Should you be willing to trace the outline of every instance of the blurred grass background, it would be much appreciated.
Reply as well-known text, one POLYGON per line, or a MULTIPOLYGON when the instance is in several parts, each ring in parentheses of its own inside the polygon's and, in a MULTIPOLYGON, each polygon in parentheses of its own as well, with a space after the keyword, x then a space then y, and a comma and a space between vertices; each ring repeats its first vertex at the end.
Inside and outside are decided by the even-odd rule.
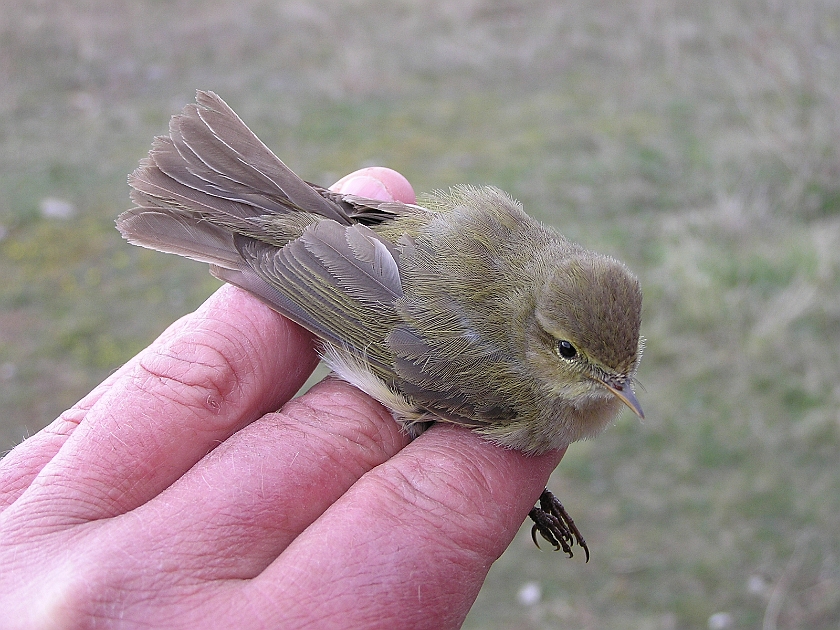
POLYGON ((625 260, 640 276, 645 292, 643 332, 649 341, 640 374, 646 421, 640 424, 627 412, 602 438, 573 446, 551 481, 594 550, 589 564, 534 550, 526 527, 494 568, 464 627, 469 628, 713 629, 840 628, 840 18, 837 0, 736 0, 698 4, 689 0, 499 1, 281 1, 32 0, 2 3, 0 34, 0 448, 9 448, 53 419, 179 316, 193 309, 218 286, 202 265, 131 247, 115 231, 112 220, 129 205, 126 176, 197 88, 216 90, 301 177, 327 185, 361 165, 382 164, 403 171, 419 191, 461 183, 496 184, 520 199, 531 212, 583 244, 625 260))

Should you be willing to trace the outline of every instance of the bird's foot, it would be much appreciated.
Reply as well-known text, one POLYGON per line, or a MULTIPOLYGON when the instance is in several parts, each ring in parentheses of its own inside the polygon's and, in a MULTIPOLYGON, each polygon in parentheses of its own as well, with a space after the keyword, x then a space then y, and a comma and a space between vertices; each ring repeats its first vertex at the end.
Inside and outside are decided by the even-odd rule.
POLYGON ((546 488, 539 498, 539 507, 535 507, 530 511, 529 516, 534 523, 531 532, 534 543, 539 547, 536 536, 537 532, 547 541, 553 545, 556 551, 562 549, 570 557, 574 556, 571 547, 576 543, 584 550, 587 563, 590 557, 589 549, 582 535, 572 519, 559 500, 550 492, 546 488))

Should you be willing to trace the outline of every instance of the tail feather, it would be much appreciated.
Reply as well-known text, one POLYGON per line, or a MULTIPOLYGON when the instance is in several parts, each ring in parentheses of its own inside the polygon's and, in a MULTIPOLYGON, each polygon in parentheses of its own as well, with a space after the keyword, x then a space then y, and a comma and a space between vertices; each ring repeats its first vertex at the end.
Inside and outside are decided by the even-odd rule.
POLYGON ((135 171, 129 178, 129 182, 133 189, 130 196, 137 206, 153 209, 162 208, 174 208, 187 213, 198 213, 196 218, 201 217, 227 225, 232 229, 247 229, 248 225, 247 219, 262 215, 267 211, 244 201, 238 201, 209 194, 200 188, 198 182, 181 177, 181 182, 169 176, 159 168, 159 158, 165 145, 173 146, 166 138, 160 138, 156 145, 159 149, 143 160, 135 171))
MULTIPOLYGON (((197 91, 197 105, 182 117, 181 122, 192 129, 191 122, 197 119, 203 124, 195 126, 196 134, 184 136, 189 145, 194 137, 197 141, 208 132, 216 141, 216 145, 221 152, 227 154, 231 164, 240 166, 232 171, 222 170, 230 178, 236 173, 248 178, 256 176, 258 181, 271 181, 273 189, 287 201, 290 208, 296 210, 304 209, 348 225, 350 221, 342 205, 321 195, 317 190, 297 176, 260 140, 225 102, 213 92, 197 91), (201 130, 202 125, 207 132, 201 130)), ((204 160, 201 147, 191 144, 191 148, 204 160)))
POLYGON ((117 228, 130 243, 154 249, 159 251, 181 255, 192 259, 230 269, 240 269, 245 266, 241 256, 236 249, 232 233, 228 230, 205 221, 199 221, 190 215, 171 209, 134 208, 121 214, 117 220, 117 228))
POLYGON ((171 119, 169 136, 156 138, 151 151, 129 178, 129 183, 133 187, 132 198, 139 207, 156 208, 175 207, 180 210, 195 212, 211 222, 217 217, 232 227, 247 224, 247 219, 265 215, 280 215, 303 210, 349 225, 351 221, 342 201, 325 196, 297 176, 259 140, 232 110, 213 92, 198 92, 196 104, 187 105, 182 112, 171 119))

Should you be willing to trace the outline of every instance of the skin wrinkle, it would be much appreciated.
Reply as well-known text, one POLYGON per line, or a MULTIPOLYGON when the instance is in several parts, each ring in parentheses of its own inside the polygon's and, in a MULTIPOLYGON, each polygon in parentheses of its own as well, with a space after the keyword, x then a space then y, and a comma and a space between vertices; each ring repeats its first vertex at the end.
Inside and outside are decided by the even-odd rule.
POLYGON ((139 389, 147 394, 163 398, 200 414, 207 409, 205 402, 208 399, 227 401, 232 398, 231 406, 235 405, 237 394, 241 395, 242 386, 238 385, 239 371, 233 360, 214 349, 211 342, 193 342, 189 355, 200 355, 200 359, 193 356, 179 356, 167 352, 168 348, 156 349, 143 356, 137 367, 141 373, 135 375, 135 381, 139 389))
MULTIPOLYGON (((107 456, 94 458, 86 464, 83 477, 92 481, 93 496, 106 490, 98 479, 111 477, 113 486, 100 497, 100 502, 107 498, 109 508, 107 516, 129 509, 136 503, 132 500, 133 489, 138 488, 145 494, 150 479, 158 478, 166 474, 164 467, 166 462, 151 456, 138 461, 118 460, 107 456), (114 466, 125 469, 121 474, 115 474, 114 466), (105 467, 97 474, 95 466, 105 467)), ((136 394, 130 390, 141 391, 147 403, 140 409, 134 408, 126 412, 136 421, 147 417, 152 424, 158 408, 170 406, 172 401, 152 388, 143 389, 142 385, 149 382, 134 377, 127 388, 122 388, 118 391, 110 390, 107 396, 99 401, 107 406, 110 398, 114 398, 113 410, 105 414, 98 414, 98 424, 111 423, 121 416, 122 399, 136 394), (159 401, 155 405, 154 398, 159 401)), ((76 444, 62 457, 53 459, 33 482, 31 487, 35 489, 45 483, 52 483, 52 479, 72 475, 71 486, 75 493, 84 493, 87 486, 77 478, 78 467, 67 457, 84 457, 85 450, 78 451, 80 444, 76 444)), ((165 451, 164 445, 158 444, 149 452, 150 442, 166 437, 170 443, 183 435, 183 424, 180 432, 143 431, 141 426, 134 427, 127 435, 133 444, 138 435, 143 435, 143 450, 149 453, 165 451)), ((88 426, 85 435, 73 436, 83 441, 94 426, 88 426)), ((58 489, 54 487, 45 492, 45 496, 55 496, 58 489)), ((73 502, 77 507, 72 510, 74 514, 79 514, 79 502, 75 496, 73 502)), ((143 365, 135 365, 135 372, 143 372, 143 365)), ((111 431, 109 436, 113 439, 119 437, 111 431)), ((189 406, 175 404, 186 410, 189 406)), ((102 452, 107 452, 107 446, 102 452)), ((146 500, 141 496, 140 501, 146 500)))
POLYGON ((60 494, 62 487, 68 487, 68 493, 72 493, 74 505, 97 508, 103 499, 94 492, 89 492, 86 486, 78 487, 73 478, 62 471, 58 474, 50 475, 48 479, 38 477, 7 510, 0 514, 0 539, 6 545, 13 545, 16 538, 31 541, 38 533, 32 524, 33 519, 29 514, 38 514, 36 521, 45 521, 40 535, 48 536, 57 531, 71 531, 78 526, 84 527, 88 522, 87 517, 67 514, 65 504, 53 502, 53 495, 41 492, 41 487, 48 484, 51 491, 60 494), (16 529, 15 525, 18 520, 25 520, 27 524, 24 530, 16 529))
MULTIPOLYGON (((36 498, 30 504, 38 515, 34 518, 27 518, 25 531, 15 531, 15 525, 20 516, 16 513, 5 514, 0 517, 0 532, 2 532, 2 547, 11 547, 22 542, 31 543, 39 538, 49 544, 51 535, 58 531, 62 531, 85 522, 80 520, 70 524, 66 520, 58 521, 62 516, 61 508, 54 508, 49 501, 40 501, 36 498)), ((40 552, 49 556, 55 545, 45 544, 40 552)))
MULTIPOLYGON (((239 321, 236 326, 227 323, 222 327, 213 329, 213 335, 221 338, 224 342, 220 347, 229 347, 236 350, 236 357, 224 357, 230 368, 234 378, 233 382, 241 387, 243 383, 248 384, 248 377, 252 379, 257 372, 258 363, 252 357, 262 356, 263 348, 253 342, 250 335, 241 335, 243 321, 239 321)), ((248 327, 257 331, 258 327, 252 317, 247 313, 241 319, 248 322, 248 327)), ((283 341, 289 342, 290 331, 283 329, 283 341)))
MULTIPOLYGON (((325 387, 318 385, 320 396, 295 399, 286 404, 280 415, 290 416, 297 423, 305 422, 312 429, 324 427, 327 433, 341 438, 354 445, 354 449, 368 461, 380 462, 400 450, 409 440, 401 432, 388 411, 373 399, 358 396, 357 392, 346 389, 352 387, 341 381, 331 380, 325 382, 325 386, 335 388, 326 395, 321 390, 325 387), (301 417, 300 410, 308 411, 305 417, 301 417)), ((346 444, 337 444, 337 448, 346 448, 346 444)))
MULTIPOLYGON (((69 409, 61 413, 56 420, 46 428, 50 429, 61 422, 78 425, 82 423, 90 410, 99 403, 102 398, 109 393, 114 383, 125 375, 133 366, 138 357, 134 357, 111 374, 99 385, 87 395, 69 409)), ((72 432, 72 428, 69 428, 68 433, 72 432)))
MULTIPOLYGON (((458 468, 445 476, 447 486, 454 489, 453 481, 457 483, 458 496, 467 503, 479 505, 487 505, 487 499, 477 500, 470 497, 481 496, 487 496, 492 500, 494 493, 494 484, 485 470, 491 470, 492 476, 503 474, 498 468, 498 464, 493 458, 481 457, 480 463, 472 459, 467 460, 458 465, 460 451, 447 443, 440 443, 435 452, 435 461, 433 465, 435 470, 440 470, 458 468), (480 489, 480 493, 475 492, 476 487, 480 489)), ((452 496, 450 492, 445 496, 452 496)))
MULTIPOLYGON (((104 448, 105 460, 118 470, 111 470, 107 477, 119 479, 143 478, 149 476, 137 470, 136 466, 145 463, 160 481, 145 484, 144 490, 159 484, 164 487, 173 481, 172 476, 183 462, 173 462, 168 455, 177 445, 185 440, 204 445, 204 439, 196 441, 193 436, 196 430, 214 431, 228 434, 257 415, 256 411, 249 413, 250 408, 266 403, 261 390, 256 384, 246 386, 244 392, 239 388, 238 393, 254 398, 252 404, 233 400, 226 413, 219 414, 223 423, 206 421, 218 416, 209 414, 204 406, 208 395, 215 397, 223 394, 235 399, 237 390, 231 396, 226 389, 221 389, 218 394, 205 390, 198 394, 185 392, 180 400, 168 391, 156 391, 152 383, 161 382, 160 377, 146 374, 144 378, 135 376, 144 372, 138 360, 132 370, 135 374, 125 373, 124 385, 100 402, 97 425, 112 424, 117 427, 131 444, 139 446, 139 452, 146 454, 137 461, 131 456, 116 459, 107 455, 108 447, 100 442, 99 448, 104 448), (125 408, 124 400, 143 399, 144 404, 140 407, 125 408), (168 418, 179 418, 176 424, 165 424, 168 418), (166 442, 158 445, 149 441, 163 438, 166 442), (132 426, 125 424, 125 418, 130 418, 132 426), (230 413, 236 413, 235 418, 225 418, 230 413), (150 428, 143 428, 148 421, 150 428), (101 414, 110 407, 110 411, 101 414)), ((212 367, 203 366, 191 367, 192 371, 184 378, 184 365, 166 371, 166 363, 172 359, 158 358, 161 376, 176 376, 179 382, 185 382, 189 385, 226 387, 218 381, 219 371, 215 365, 218 361, 204 361, 212 367)), ((157 353, 159 357, 166 357, 166 350, 159 352, 160 348, 176 343, 190 342, 187 352, 174 355, 182 361, 196 352, 195 337, 213 340, 212 334, 208 339, 205 330, 187 338, 182 332, 170 336, 169 344, 158 344, 151 352, 157 353)), ((224 301, 235 302, 230 305, 238 310, 245 306, 249 308, 255 306, 255 300, 239 292, 225 291, 219 298, 209 301, 210 305, 224 301), (240 304, 244 297, 248 305, 240 304)), ((245 358, 246 368, 251 362, 240 349, 220 356, 223 360, 222 371, 226 367, 231 374, 236 366, 235 362, 227 363, 226 358, 245 358)), ((207 443, 204 453, 198 452, 198 458, 224 439, 228 435, 217 435, 217 439, 207 443)), ((88 473, 83 476, 91 479, 91 483, 101 486, 99 477, 88 473)), ((289 350, 293 351, 301 347, 303 339, 297 338, 289 350)), ((276 389, 289 388, 295 384, 284 382, 276 389)), ((174 380, 166 383, 164 390, 177 385, 174 380)), ((135 503, 142 503, 149 499, 141 495, 135 503)), ((270 313, 267 309, 257 306, 264 315, 270 313)), ((89 427, 83 438, 97 427, 89 427)), ((127 504, 124 509, 131 509, 136 505, 127 504)), ((82 443, 77 443, 74 448, 83 448, 82 443)), ((218 310, 206 307, 208 311, 218 310)), ((149 367, 156 368, 153 362, 149 367)), ((278 317, 272 313, 271 318, 278 317)))
MULTIPOLYGON (((257 358, 276 354, 273 348, 293 347, 299 343, 298 337, 304 333, 297 325, 285 321, 283 326, 267 328, 263 316, 281 319, 278 315, 238 288, 224 286, 220 298, 202 306, 196 314, 201 316, 196 325, 197 331, 176 330, 177 324, 170 327, 160 339, 163 343, 153 345, 150 350, 157 359, 140 356, 141 361, 150 373, 161 380, 170 379, 189 388, 205 388, 189 404, 190 408, 221 415, 224 407, 235 408, 247 392, 264 389, 255 378, 272 374, 272 370, 257 362, 257 358), (224 308, 231 301, 238 314, 236 325, 215 318, 217 310, 224 308), (191 374, 190 368, 203 363, 207 371, 191 374), (173 347, 190 349, 182 354, 173 354, 169 351, 173 347), (236 303, 243 300, 248 302, 247 309, 236 303), (231 349, 222 355, 216 347, 231 349), (184 364, 181 373, 175 368, 179 364, 184 364)), ((255 399, 250 407, 257 405, 262 407, 237 409, 242 417, 252 418, 271 410, 287 385, 314 368, 316 361, 313 353, 312 361, 296 361, 293 370, 287 370, 283 379, 270 382, 269 395, 255 399)))
MULTIPOLYGON (((283 317, 243 290, 227 284, 225 288, 232 293, 228 300, 245 300, 249 302, 249 309, 237 309, 238 318, 235 325, 227 325, 224 331, 218 331, 222 337, 234 347, 238 348, 241 355, 250 364, 244 368, 244 374, 251 375, 257 372, 256 357, 271 356, 273 349, 277 347, 284 348, 294 345, 300 336, 306 336, 311 341, 312 337, 311 333, 283 317), (283 323, 281 326, 272 326, 270 330, 266 330, 263 315, 267 315, 271 318, 283 323), (242 335, 245 322, 256 334, 242 335), (271 333, 270 338, 263 339, 267 331, 271 333), (255 343, 259 339, 261 343, 255 343)), ((304 372, 308 375, 316 364, 313 351, 313 361, 310 363, 302 361, 295 362, 292 366, 284 365, 285 379, 290 380, 304 372)))
MULTIPOLYGON (((398 506, 405 504, 414 506, 414 518, 423 520, 433 529, 441 533, 436 538, 436 544, 442 557, 458 565, 469 566, 475 562, 470 556, 486 559, 489 549, 494 549, 492 532, 487 534, 481 525, 485 522, 478 511, 459 509, 450 500, 453 496, 445 490, 454 488, 436 474, 428 475, 416 468, 406 471, 398 467, 388 467, 387 476, 377 473, 374 481, 382 489, 375 495, 395 497, 382 505, 380 518, 384 518, 385 510, 397 506, 397 510, 391 510, 390 516, 397 528, 404 516, 398 506), (451 528, 448 524, 466 522, 462 527, 451 528), (425 487, 431 480, 433 487, 425 487), (462 531, 470 534, 459 535, 462 531)), ((461 499, 466 498, 461 491, 455 491, 461 499)))
POLYGON ((58 435, 69 435, 75 427, 82 423, 87 414, 94 403, 89 406, 82 407, 78 405, 64 411, 49 425, 44 429, 58 435))
POLYGON ((39 447, 34 450, 35 455, 26 456, 19 450, 5 456, 0 462, 0 497, 0 514, 21 496, 43 468, 66 441, 70 436, 77 425, 60 417, 35 436, 28 439, 39 447))
MULTIPOLYGON (((153 351, 162 365, 156 365, 155 359, 138 361, 133 378, 133 384, 145 399, 156 399, 159 405, 166 407, 173 405, 189 413, 194 421, 189 423, 181 423, 182 430, 177 432, 155 432, 146 436, 146 444, 150 438, 168 438, 169 442, 182 439, 185 431, 199 431, 212 432, 231 429, 239 426, 250 417, 247 409, 238 409, 237 404, 243 393, 241 387, 229 385, 236 372, 234 364, 221 353, 211 352, 222 366, 212 361, 189 363, 185 357, 178 357, 153 351), (226 409, 235 410, 234 417, 222 412, 226 409), (207 421, 218 416, 222 424, 207 421), (212 401, 213 405, 209 410, 207 401, 212 401)), ((159 413, 154 409, 158 406, 150 402, 141 410, 134 409, 135 419, 145 418, 153 425, 159 413)), ((143 475, 131 474, 130 478, 136 483, 142 483, 143 475)), ((163 452, 169 450, 161 443, 155 450, 163 452)), ((150 466, 157 467, 153 461, 147 460, 150 466)), ((183 419, 185 414, 176 411, 183 419)))
POLYGON ((20 449, 13 450, 0 459, 0 478, 5 482, 0 488, 2 495, 0 502, 0 512, 18 499, 46 465, 58 452, 75 430, 84 420, 89 412, 110 389, 112 384, 126 372, 128 363, 108 377, 105 381, 72 407, 64 412, 44 429, 34 436, 27 439, 29 453, 20 449))
MULTIPOLYGON (((491 478, 500 474, 492 458, 483 457, 481 452, 475 454, 481 461, 459 457, 460 451, 439 440, 434 451, 430 453, 425 453, 422 460, 415 457, 411 450, 399 462, 401 472, 411 486, 416 486, 414 479, 433 484, 431 491, 441 498, 431 497, 435 502, 441 502, 446 509, 462 514, 473 514, 492 503, 494 482, 491 478)), ((426 496, 430 492, 416 488, 426 496)))

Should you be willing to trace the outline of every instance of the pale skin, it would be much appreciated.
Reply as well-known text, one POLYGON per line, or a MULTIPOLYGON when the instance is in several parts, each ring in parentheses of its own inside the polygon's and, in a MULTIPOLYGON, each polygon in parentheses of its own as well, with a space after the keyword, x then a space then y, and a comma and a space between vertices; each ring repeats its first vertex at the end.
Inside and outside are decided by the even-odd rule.
MULTIPOLYGON (((384 407, 354 387, 329 378, 298 399, 291 399, 318 362, 310 334, 239 289, 224 285, 195 312, 175 322, 153 343, 45 429, 23 442, 0 461, 0 602, 8 628, 331 628, 458 628, 463 621, 493 563, 507 547, 543 489, 562 452, 531 456, 497 447, 462 427, 436 425, 411 443, 384 407)), ((341 179, 332 190, 378 199, 414 202, 413 189, 400 174, 385 168, 368 168, 341 179)))

